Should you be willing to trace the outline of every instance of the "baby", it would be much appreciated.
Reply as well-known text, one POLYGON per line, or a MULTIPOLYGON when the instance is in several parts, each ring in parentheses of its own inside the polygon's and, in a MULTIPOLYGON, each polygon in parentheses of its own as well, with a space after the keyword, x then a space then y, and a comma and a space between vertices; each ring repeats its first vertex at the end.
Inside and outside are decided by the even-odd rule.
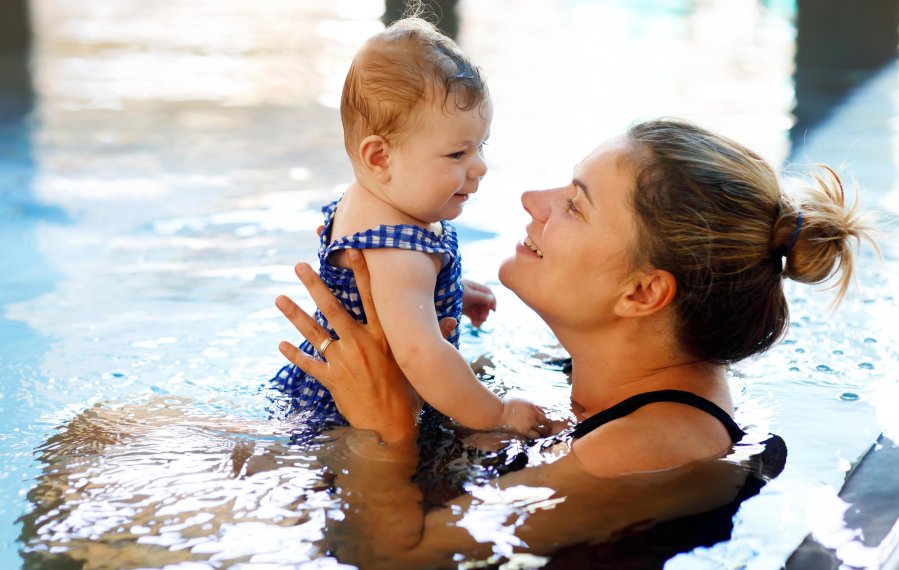
MULTIPOLYGON (((478 380, 458 350, 459 326, 444 340, 438 322, 447 316, 460 320, 463 313, 478 327, 495 306, 495 299, 487 286, 469 282, 463 287, 456 233, 447 221, 457 217, 487 171, 482 152, 492 120, 492 104, 485 84, 478 71, 453 42, 423 20, 408 17, 369 39, 356 54, 344 85, 341 108, 345 145, 356 176, 339 201, 326 205, 319 252, 321 277, 357 320, 365 319, 345 250, 362 249, 370 272, 373 300, 395 358, 407 379, 423 400, 464 426, 475 429, 504 429, 535 437, 546 418, 539 407, 518 399, 501 400, 478 380)), ((292 397, 292 406, 316 421, 343 422, 330 395, 322 385, 294 365, 287 365, 274 378, 277 387, 292 397)), ((326 352, 327 340, 318 348, 305 341, 299 348, 309 355, 326 352)), ((321 313, 315 314, 321 325, 328 327, 321 313)))

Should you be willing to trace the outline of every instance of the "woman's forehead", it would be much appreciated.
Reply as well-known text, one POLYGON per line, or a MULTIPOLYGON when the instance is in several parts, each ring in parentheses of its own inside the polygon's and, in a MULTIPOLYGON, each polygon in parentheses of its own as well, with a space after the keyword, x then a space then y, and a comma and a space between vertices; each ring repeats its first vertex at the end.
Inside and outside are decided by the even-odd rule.
POLYGON ((575 177, 585 181, 596 178, 601 178, 613 175, 620 175, 625 173, 625 169, 622 168, 624 160, 631 154, 632 146, 626 136, 622 135, 605 141, 588 154, 575 168, 575 177))

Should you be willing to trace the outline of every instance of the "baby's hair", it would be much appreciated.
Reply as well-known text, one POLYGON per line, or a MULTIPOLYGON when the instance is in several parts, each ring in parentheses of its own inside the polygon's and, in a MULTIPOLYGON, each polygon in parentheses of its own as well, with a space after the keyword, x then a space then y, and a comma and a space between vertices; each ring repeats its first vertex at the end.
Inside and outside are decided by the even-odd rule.
POLYGON ((673 304, 677 318, 677 335, 682 348, 697 359, 720 364, 732 363, 766 350, 784 335, 790 318, 783 290, 783 276, 804 283, 820 283, 835 278, 836 303, 845 295, 855 269, 852 242, 872 241, 870 228, 855 202, 848 207, 839 177, 830 167, 820 166, 803 198, 795 202, 783 191, 775 171, 757 154, 729 139, 678 119, 658 119, 632 125, 626 134, 633 148, 628 156, 637 176, 632 202, 637 215, 638 243, 632 257, 636 268, 648 265, 672 272, 678 284, 673 304))
POLYGON ((467 111, 479 108, 488 97, 487 88, 479 70, 461 51, 454 41, 442 34, 431 24, 419 17, 407 17, 396 22, 380 33, 369 39, 356 55, 345 80, 340 108, 346 149, 351 159, 356 161, 360 142, 369 135, 381 135, 393 144, 400 144, 415 118, 415 111, 427 104, 446 106, 451 105, 460 110, 467 111))

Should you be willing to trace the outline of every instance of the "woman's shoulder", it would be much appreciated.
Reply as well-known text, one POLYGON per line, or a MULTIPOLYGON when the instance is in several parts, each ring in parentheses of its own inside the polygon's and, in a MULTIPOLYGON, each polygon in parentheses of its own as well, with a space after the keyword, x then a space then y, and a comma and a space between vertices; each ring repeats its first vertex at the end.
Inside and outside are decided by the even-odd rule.
POLYGON ((673 402, 656 402, 644 406, 621 418, 601 426, 575 441, 572 447, 572 453, 587 472, 598 477, 615 477, 630 473, 666 470, 704 459, 724 456, 731 448, 732 440, 723 424, 715 417, 700 409, 673 402))

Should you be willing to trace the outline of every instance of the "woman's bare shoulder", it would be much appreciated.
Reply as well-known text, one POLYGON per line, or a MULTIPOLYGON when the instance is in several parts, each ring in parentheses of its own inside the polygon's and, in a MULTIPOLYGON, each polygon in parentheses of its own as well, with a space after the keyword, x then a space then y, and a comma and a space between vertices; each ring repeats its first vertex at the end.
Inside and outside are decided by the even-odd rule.
POLYGON ((663 470, 682 466, 699 460, 722 456, 730 449, 731 441, 726 429, 719 420, 705 412, 682 404, 660 402, 647 405, 623 418, 608 423, 574 442, 572 453, 587 472, 597 477, 615 477, 631 473, 663 470))

